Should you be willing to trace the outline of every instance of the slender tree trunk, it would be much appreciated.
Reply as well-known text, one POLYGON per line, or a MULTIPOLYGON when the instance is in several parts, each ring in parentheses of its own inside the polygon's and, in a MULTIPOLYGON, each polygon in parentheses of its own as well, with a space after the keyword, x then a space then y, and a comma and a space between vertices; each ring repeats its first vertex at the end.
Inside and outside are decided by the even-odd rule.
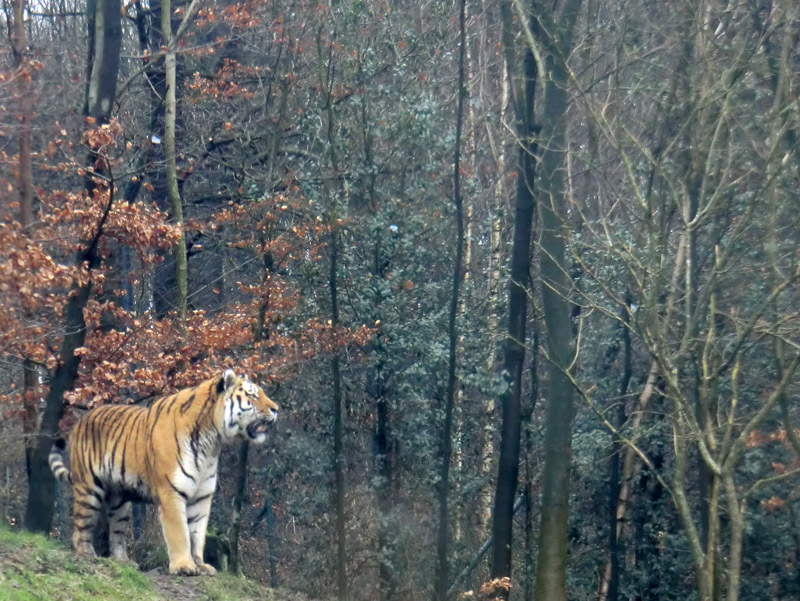
MULTIPOLYGON (((31 154, 32 150, 32 102, 29 78, 20 76, 14 79, 17 87, 15 91, 17 102, 17 115, 19 126, 18 142, 19 146, 19 164, 17 180, 20 207, 19 212, 20 223, 24 229, 29 228, 33 222, 34 214, 33 207, 34 195, 31 154)), ((16 70, 21 71, 26 68, 27 46, 24 18, 25 11, 27 4, 27 0, 12 0, 12 13, 13 17, 12 38, 13 65, 16 70)))
MULTIPOLYGON (((25 521, 25 528, 37 532, 49 532, 52 525, 54 507, 55 481, 49 467, 48 458, 64 410, 63 395, 71 389, 77 376, 80 358, 74 351, 85 344, 86 328, 83 312, 92 290, 92 283, 90 278, 86 284, 72 287, 64 312, 64 328, 65 334, 60 347, 60 361, 51 378, 39 432, 38 440, 32 456, 29 484, 29 490, 25 521)), ((77 253, 75 261, 77 265, 88 265, 89 276, 99 266, 98 243, 113 202, 112 194, 98 225, 94 237, 88 242, 86 248, 77 253)))
POLYGON ((275 520, 271 502, 268 503, 266 519, 267 523, 267 536, 269 551, 270 586, 277 589, 279 585, 277 574, 277 561, 278 557, 277 542, 277 538, 275 534, 275 520))
POLYGON ((535 172, 534 112, 533 105, 536 86, 536 72, 533 54, 529 51, 525 53, 522 73, 517 73, 512 9, 509 3, 505 2, 501 5, 503 24, 503 44, 515 111, 515 125, 519 141, 517 189, 510 273, 507 336, 504 347, 504 370, 509 384, 501 398, 502 414, 501 436, 493 520, 493 534, 494 540, 491 573, 492 578, 510 577, 511 573, 511 558, 513 505, 517 486, 520 450, 520 415, 522 379, 524 364, 531 241, 534 214, 533 183, 535 172))
POLYGON ((27 358, 23 362, 23 432, 25 449, 26 467, 26 474, 29 479, 31 476, 31 468, 35 446, 35 435, 39 412, 38 383, 38 375, 36 365, 27 358))
MULTIPOLYGON (((165 62, 160 53, 169 41, 161 32, 162 12, 162 0, 150 0, 147 7, 141 6, 141 0, 136 0, 137 12, 137 33, 139 40, 140 52, 147 55, 146 61, 155 61, 145 73, 146 84, 150 93, 151 127, 160 143, 154 142, 149 149, 153 155, 146 176, 153 187, 151 195, 160 208, 169 214, 171 210, 166 177, 166 152, 164 142, 164 130, 166 90, 165 62)), ((177 248, 173 247, 164 253, 164 259, 148 276, 148 287, 152 296, 152 303, 157 319, 167 318, 177 305, 177 290, 174 258, 177 248)))
MULTIPOLYGON (((331 371, 333 382, 333 399, 334 421, 333 427, 334 447, 334 504, 336 512, 336 538, 337 542, 336 569, 337 597, 339 601, 344 601, 347 597, 347 580, 345 493, 345 460, 343 450, 343 439, 344 435, 340 359, 338 347, 335 347, 331 361, 331 371)), ((331 325, 335 332, 339 325, 338 282, 337 280, 339 241, 338 231, 334 222, 331 233, 331 250, 329 283, 331 299, 331 325)))
POLYGON ((533 319, 532 328, 531 359, 529 368, 531 381, 531 389, 528 402, 523 415, 523 422, 526 426, 524 434, 524 483, 525 509, 524 534, 524 601, 534 601, 534 553, 533 540, 534 536, 533 511, 533 481, 534 477, 532 468, 533 444, 531 428, 529 426, 538 398, 539 391, 538 380, 538 363, 540 335, 538 323, 533 319))
MULTIPOLYGON (((634 446, 627 446, 624 452, 613 514, 613 527, 614 531, 611 535, 616 542, 618 555, 627 515, 632 499, 632 483, 640 464, 634 446)), ((630 430, 634 439, 640 428, 646 410, 655 392, 659 370, 657 361, 652 359, 643 389, 639 395, 636 406, 630 417, 630 430)), ((675 310, 681 275, 684 270, 687 244, 683 237, 675 255, 672 274, 667 292, 666 307, 663 323, 667 328, 671 323, 671 318, 675 310)), ((602 601, 610 595, 609 587, 612 581, 614 570, 612 565, 613 557, 609 556, 603 569, 597 600, 602 601)))
MULTIPOLYGON (((390 400, 386 394, 384 370, 386 351, 383 341, 384 334, 379 326, 369 353, 375 357, 375 365, 368 377, 368 394, 376 406, 375 451, 375 464, 377 475, 376 489, 378 516, 377 532, 378 584, 381 601, 390 601, 394 596, 397 585, 395 573, 392 526, 394 473, 393 469, 390 421, 390 400)), ((367 174, 365 184, 367 203, 370 212, 378 211, 378 200, 376 192, 376 168, 373 155, 374 138, 370 126, 367 101, 363 97, 360 106, 361 133, 363 140, 363 160, 367 174)), ((346 204, 350 202, 350 197, 347 178, 341 176, 340 167, 333 134, 333 62, 329 55, 326 78, 320 82, 327 89, 328 137, 332 167, 336 178, 342 181, 342 192, 346 204)), ((382 233, 376 232, 374 242, 372 276, 381 280, 386 278, 387 269, 382 250, 382 233)), ((381 295, 375 294, 372 317, 375 323, 381 322, 381 295)), ((358 79, 362 85, 366 85, 360 53, 356 52, 358 79)))
POLYGON ((185 232, 183 228, 183 207, 179 187, 176 160, 176 126, 177 104, 176 98, 177 74, 176 42, 173 38, 171 20, 171 0, 161 0, 161 35, 168 49, 164 58, 166 87, 165 96, 164 146, 166 162, 167 191, 172 219, 181 229, 181 234, 175 249, 175 257, 176 261, 175 272, 177 294, 175 306, 181 328, 185 326, 187 308, 188 278, 188 269, 185 232))
MULTIPOLYGON (((149 143, 137 163, 136 172, 140 177, 129 178, 123 189, 122 198, 125 202, 134 203, 138 196, 145 179, 144 175, 152 159, 153 145, 149 143)), ((146 13, 138 0, 134 3, 136 7, 136 15, 135 19, 141 54, 145 56, 149 48, 149 43, 146 25, 146 13)), ((132 509, 132 525, 134 540, 139 540, 144 533, 147 511, 147 505, 143 503, 134 503, 132 509)), ((144 313, 141 307, 136 306, 133 287, 128 278, 123 278, 123 289, 125 293, 121 300, 122 307, 127 311, 136 311, 140 314, 144 313)), ((150 126, 148 140, 160 132, 161 101, 151 99, 150 108, 150 126)), ((131 249, 127 246, 123 246, 120 250, 120 269, 123 274, 129 273, 131 266, 131 249)), ((151 82, 152 74, 148 73, 146 81, 151 82)))
MULTIPOLYGON (((553 15, 542 29, 553 33, 541 37, 540 43, 545 52, 544 67, 549 76, 545 86, 542 111, 541 154, 536 190, 538 207, 541 215, 540 256, 544 323, 547 335, 548 360, 548 388, 545 415, 544 464, 541 499, 541 516, 536 581, 536 601, 566 601, 566 561, 570 482, 572 425, 574 416, 574 391, 567 375, 573 355, 570 291, 570 264, 566 255, 567 224, 566 219, 565 174, 567 146, 565 142, 566 122, 564 118, 569 100, 567 90, 568 77, 566 63, 572 44, 572 32, 581 4, 580 0, 565 0, 559 16, 553 15)), ((539 6, 538 17, 548 16, 548 7, 539 6)))
MULTIPOLYGON (((511 281, 509 285, 509 314, 504 356, 505 370, 509 378, 508 387, 501 397, 502 417, 500 451, 493 521, 494 548, 491 573, 493 578, 509 576, 511 567, 512 510, 518 479, 520 445, 520 401, 524 360, 524 349, 530 243, 533 215, 533 203, 525 176, 521 176, 518 188, 511 270, 511 281)), ((520 151, 523 173, 531 175, 535 164, 526 149, 520 151)))
MULTIPOLYGON (((376 406, 375 451, 375 464, 378 477, 376 487, 378 516, 377 533, 378 563, 378 583, 381 601, 390 601, 395 595, 397 584, 394 562, 393 535, 393 491, 395 480, 393 466, 391 432, 391 407, 386 388, 384 370, 387 352, 383 342, 384 334, 379 326, 370 352, 376 357, 374 367, 368 377, 368 394, 376 406)), ((328 60, 328 78, 325 84, 328 91, 327 109, 328 115, 328 140, 332 165, 336 177, 342 181, 342 193, 345 203, 349 203, 350 195, 346 177, 340 177, 340 168, 333 136, 333 101, 332 88, 333 84, 332 61, 328 60)), ((367 180, 368 204, 371 211, 378 209, 375 185, 375 169, 372 157, 372 137, 369 130, 366 102, 361 102, 361 115, 364 140, 364 160, 370 174, 367 180)), ((387 268, 382 249, 382 233, 376 232, 372 251, 373 257, 372 276, 383 281, 387 275, 387 268)), ((374 297, 373 318, 375 323, 381 322, 381 295, 377 293, 374 297)))
POLYGON ((228 538, 230 545, 230 561, 228 567, 230 572, 236 574, 241 573, 241 565, 239 549, 239 544, 243 515, 244 500, 246 492, 246 485, 248 469, 249 441, 244 440, 239 443, 238 456, 235 477, 235 486, 231 517, 231 524, 228 533, 228 538))
MULTIPOLYGON (((228 539, 230 546, 230 560, 228 567, 230 572, 237 574, 241 572, 241 566, 239 550, 239 546, 248 471, 249 442, 246 438, 239 443, 237 464, 235 476, 235 488, 232 506, 231 524, 228 531, 228 539)), ((266 295, 259 308, 259 316, 253 331, 254 343, 267 339, 269 334, 264 317, 270 306, 270 298, 269 289, 267 289, 266 295)), ((264 273, 262 284, 268 284, 275 260, 272 253, 267 250, 267 243, 262 239, 264 273)))
POLYGON ((456 212, 456 227, 457 233, 448 326, 449 350, 444 426, 442 436, 442 447, 438 501, 439 505, 437 545, 437 575, 433 601, 445 601, 447 596, 449 573, 448 554, 449 534, 448 497, 450 482, 450 466, 452 450, 452 431, 457 380, 456 379, 458 334, 456 320, 459 308, 460 288, 464 273, 464 242, 465 234, 464 211, 461 187, 461 147, 465 99, 467 95, 465 85, 465 64, 466 42, 465 26, 466 0, 459 0, 459 24, 460 38, 456 122, 453 181, 453 195, 456 212))
MULTIPOLYGON (((497 370, 499 325, 498 307, 500 295, 500 276, 502 264, 501 247, 502 208, 505 198, 505 151, 502 146, 496 149, 497 181, 492 198, 492 209, 490 217, 490 249, 488 270, 488 300, 489 310, 487 318, 487 332, 488 344, 485 369, 487 379, 493 378, 497 370)), ((486 401, 480 461, 482 484, 480 498, 480 538, 486 538, 489 534, 492 506, 491 477, 494 466, 496 422, 496 399, 492 396, 486 401)), ((505 107, 508 100, 508 81, 507 70, 504 70, 501 99, 501 107, 505 107)))
MULTIPOLYGON (((490 534, 484 541, 477 553, 470 562, 453 580, 447 592, 447 596, 449 597, 456 592, 460 584, 471 574, 483 557, 493 545, 493 535, 490 534)), ((525 495, 523 494, 518 496, 512 508, 512 515, 516 514, 519 509, 523 507, 525 503, 525 495)))
MULTIPOLYGON (((378 579, 381 601, 390 601, 394 597, 397 587, 397 579, 394 562, 393 490, 395 485, 395 475, 393 467, 391 428, 391 400, 387 395, 384 370, 386 355, 383 332, 379 327, 371 352, 376 357, 375 366, 369 379, 369 394, 376 405, 375 460, 377 471, 377 492, 378 522, 377 528, 378 566, 378 579)), ((369 175, 366 183, 368 206, 372 212, 377 212, 378 206, 375 183, 377 170, 373 158, 373 138, 369 126, 366 100, 361 105, 361 117, 364 140, 364 162, 369 175)), ((373 249, 373 277, 386 280, 388 264, 383 255, 381 233, 376 232, 373 249)), ((381 305, 383 301, 379 293, 374 298, 374 322, 381 322, 381 305)), ((349 191, 345 188, 344 196, 349 198, 349 191)), ((342 178, 346 188, 347 178, 342 178)), ((363 80, 363 73, 359 71, 359 76, 363 80)), ((328 136, 332 141, 332 131, 328 136)))
MULTIPOLYGON (((379 575, 379 584, 382 601, 390 601, 394 595, 396 584, 391 557, 393 553, 391 542, 391 529, 390 522, 392 515, 392 505, 391 492, 394 475, 392 467, 389 420, 389 401, 386 397, 383 384, 382 365, 382 359, 378 359, 381 364, 376 370, 375 380, 373 385, 376 390, 377 417, 376 440, 376 455, 377 471, 379 479, 378 492, 378 512, 379 516, 378 531, 379 575)), ((377 353, 384 353, 383 348, 378 348, 377 353)))
MULTIPOLYGON (((337 600, 344 601, 347 597, 347 570, 345 497, 346 491, 344 445, 344 412, 341 377, 341 362, 338 347, 335 347, 331 361, 331 373, 333 381, 334 443, 333 455, 334 475, 333 503, 336 511, 335 525, 336 533, 336 578, 337 600)), ((349 201, 349 189, 346 178, 340 176, 340 164, 334 137, 333 64, 332 56, 328 54, 326 69, 322 69, 322 46, 317 48, 320 54, 320 87, 326 91, 327 138, 329 158, 334 181, 342 181, 342 205, 346 206, 349 201)), ((330 205, 329 218, 331 228, 329 286, 331 305, 331 326, 335 332, 340 322, 338 276, 340 249, 342 242, 338 226, 340 218, 339 212, 338 191, 326 190, 330 205)), ((364 156, 370 175, 368 188, 372 206, 374 200, 374 170, 372 166, 372 144, 368 126, 366 102, 361 102, 361 113, 364 156)), ((386 560, 382 557, 379 561, 379 578, 382 594, 387 580, 385 570, 386 560)), ((384 525, 379 525, 378 544, 380 554, 385 550, 385 540, 382 536, 384 525)), ((380 433, 381 423, 381 409, 386 406, 378 403, 378 427, 380 433)), ((379 512, 382 506, 382 490, 379 494, 379 512)), ((359 61, 359 78, 363 77, 359 61)))
POLYGON ((121 39, 121 7, 120 0, 93 0, 90 4, 96 8, 90 18, 90 38, 94 43, 89 49, 89 77, 86 96, 86 115, 95 119, 98 125, 105 123, 110 119, 116 94, 117 77, 119 66, 121 39))
MULTIPOLYGON (((76 253, 75 265, 87 265, 90 276, 85 284, 72 287, 64 311, 64 336, 60 348, 60 362, 51 376, 37 442, 31 458, 25 524, 26 529, 39 532, 48 532, 52 525, 54 509, 55 481, 49 469, 48 457, 64 408, 63 395, 71 389, 77 376, 80 359, 74 351, 84 344, 86 332, 83 310, 90 297, 92 286, 91 274, 99 266, 98 244, 114 198, 113 189, 109 191, 108 203, 91 239, 84 241, 84 247, 76 253)), ((90 37, 95 43, 89 47, 89 68, 90 78, 87 84, 87 116, 94 118, 98 125, 109 121, 116 91, 120 45, 120 0, 98 0, 88 5, 96 10, 89 20, 91 26, 90 37)), ((93 182, 87 181, 87 189, 91 192, 94 187, 93 182)), ((92 161, 90 167, 95 168, 96 161, 92 161)))
MULTIPOLYGON (((12 41, 13 65, 20 75, 15 78, 16 85, 17 115, 19 126, 18 144, 19 148, 17 186, 19 201, 19 219, 21 227, 27 232, 33 223, 34 213, 33 207, 34 195, 32 168, 32 101, 29 78, 21 75, 26 67, 27 46, 24 19, 27 0, 12 0, 12 41)), ((38 377, 36 365, 28 359, 23 359, 23 428, 26 462, 26 474, 30 477, 31 463, 35 445, 34 435, 38 419, 38 398, 36 389, 38 385, 38 377)))
MULTIPOLYGON (((619 601, 620 570, 621 564, 620 559, 623 554, 623 549, 621 543, 621 533, 624 522, 618 519, 616 510, 620 487, 621 459, 625 446, 619 441, 614 441, 614 453, 611 458, 609 485, 609 557, 610 575, 608 575, 608 601, 619 601)), ((632 363, 631 340, 628 324, 628 306, 622 310, 623 362, 623 369, 616 409, 613 413, 613 420, 614 426, 618 431, 622 428, 626 418, 625 400, 632 373, 632 363)))
POLYGON ((278 588, 277 569, 277 559, 278 555, 277 542, 275 535, 274 513, 272 509, 272 500, 270 494, 269 480, 267 477, 264 487, 264 501, 261 508, 252 525, 251 534, 255 535, 258 526, 262 519, 266 522, 270 583, 271 588, 278 588))

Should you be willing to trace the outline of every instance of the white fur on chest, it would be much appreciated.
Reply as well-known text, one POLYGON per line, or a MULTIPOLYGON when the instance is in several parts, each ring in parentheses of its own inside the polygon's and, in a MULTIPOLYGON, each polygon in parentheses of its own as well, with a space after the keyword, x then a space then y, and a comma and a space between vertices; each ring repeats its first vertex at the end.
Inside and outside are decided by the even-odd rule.
POLYGON ((219 454, 218 446, 214 445, 206 450, 206 445, 198 445, 195 451, 188 440, 182 442, 179 448, 179 454, 180 460, 173 474, 172 482, 176 489, 183 493, 189 501, 209 495, 214 492, 216 485, 219 454))

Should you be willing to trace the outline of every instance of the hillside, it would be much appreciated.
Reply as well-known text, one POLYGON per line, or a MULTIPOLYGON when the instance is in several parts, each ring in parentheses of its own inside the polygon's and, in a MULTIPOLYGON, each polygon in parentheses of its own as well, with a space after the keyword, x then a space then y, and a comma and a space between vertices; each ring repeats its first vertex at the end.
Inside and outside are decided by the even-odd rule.
POLYGON ((133 565, 122 565, 112 560, 76 558, 73 552, 60 543, 42 536, 0 528, 0 601, 135 601, 300 601, 300 597, 294 593, 273 590, 247 579, 223 574, 212 577, 180 577, 168 576, 158 569, 144 574, 133 565))

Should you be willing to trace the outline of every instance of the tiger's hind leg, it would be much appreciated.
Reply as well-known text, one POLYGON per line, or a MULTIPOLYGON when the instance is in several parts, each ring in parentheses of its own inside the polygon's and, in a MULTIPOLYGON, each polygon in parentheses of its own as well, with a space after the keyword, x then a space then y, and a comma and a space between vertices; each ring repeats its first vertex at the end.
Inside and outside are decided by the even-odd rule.
POLYGON ((107 510, 109 530, 109 548, 111 556, 120 561, 128 561, 127 548, 127 534, 131 517, 131 503, 125 500, 119 495, 114 495, 109 497, 107 504, 107 510))
POLYGON ((102 492, 93 487, 76 487, 74 491, 74 520, 73 543, 76 553, 80 555, 86 555, 92 557, 96 555, 93 545, 93 535, 100 513, 103 508, 104 496, 102 492))

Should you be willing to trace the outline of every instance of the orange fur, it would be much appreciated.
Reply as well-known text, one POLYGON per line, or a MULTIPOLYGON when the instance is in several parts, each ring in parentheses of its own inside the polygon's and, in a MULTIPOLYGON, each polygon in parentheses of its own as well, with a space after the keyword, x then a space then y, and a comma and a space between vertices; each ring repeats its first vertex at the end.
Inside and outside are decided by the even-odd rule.
POLYGON ((55 444, 50 455, 50 467, 59 480, 73 482, 75 527, 73 542, 77 553, 93 554, 92 534, 101 510, 105 507, 109 520, 109 545, 113 556, 122 560, 127 558, 125 542, 132 501, 151 501, 156 503, 170 559, 169 572, 185 574, 214 573, 214 568, 202 561, 212 496, 216 487, 217 465, 222 442, 238 437, 246 437, 257 444, 266 440, 266 426, 276 418, 278 408, 258 386, 237 377, 230 369, 222 375, 206 381, 197 386, 157 399, 150 408, 114 405, 102 406, 83 416, 74 427, 69 442, 71 473, 63 463, 63 442, 55 444))

